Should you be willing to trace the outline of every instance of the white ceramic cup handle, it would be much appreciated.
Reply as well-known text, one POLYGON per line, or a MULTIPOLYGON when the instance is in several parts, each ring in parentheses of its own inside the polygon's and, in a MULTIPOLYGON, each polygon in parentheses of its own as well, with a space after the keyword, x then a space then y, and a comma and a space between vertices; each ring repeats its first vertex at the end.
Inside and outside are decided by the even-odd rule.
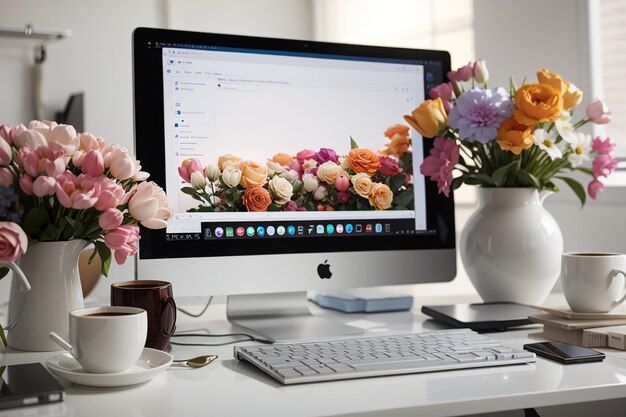
MULTIPOLYGON (((28 292, 31 290, 31 286, 24 274, 17 264, 14 262, 4 264, 0 264, 1 267, 6 267, 10 269, 14 274, 12 279, 17 279, 20 283, 20 288, 22 292, 28 292)), ((20 307, 17 314, 14 318, 13 321, 8 323, 4 328, 4 330, 9 331, 13 328, 20 318, 22 314, 25 305, 25 301, 20 307)))
POLYGON ((57 334, 52 331, 48 333, 49 337, 60 346, 74 356, 73 349, 71 345, 61 337, 57 334))
POLYGON ((609 273, 610 277, 610 283, 612 283, 615 278, 620 274, 624 277, 625 281, 623 286, 624 294, 620 299, 613 302, 612 307, 613 308, 621 304, 625 301, 626 301, 626 272, 616 269, 614 269, 609 273))

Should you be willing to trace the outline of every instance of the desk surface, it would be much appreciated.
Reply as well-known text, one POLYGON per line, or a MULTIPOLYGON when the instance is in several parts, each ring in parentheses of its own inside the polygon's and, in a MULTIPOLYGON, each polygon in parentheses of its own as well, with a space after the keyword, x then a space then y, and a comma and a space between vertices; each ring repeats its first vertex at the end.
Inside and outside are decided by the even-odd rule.
MULTIPOLYGON (((362 379, 290 386, 283 386, 246 363, 235 361, 232 345, 217 347, 189 347, 173 346, 171 353, 178 359, 208 353, 217 353, 220 359, 205 368, 195 369, 173 367, 144 385, 115 389, 97 389, 78 386, 62 381, 66 389, 66 398, 62 403, 11 410, 0 415, 23 416, 189 416, 213 415, 290 417, 295 416, 365 415, 377 416, 394 415, 447 416, 490 412, 612 399, 626 397, 626 352, 606 350, 607 358, 604 362, 566 366, 540 358, 534 364, 362 379)), ((416 298, 416 304, 412 312, 346 315, 310 306, 313 311, 365 329, 371 334, 397 334, 446 328, 418 312, 422 304, 443 304, 451 300, 439 298, 416 298)), ((193 319, 180 315, 178 330, 208 329, 213 333, 234 331, 224 318, 224 304, 216 303, 201 318, 193 319)), ((517 349, 530 340, 527 334, 541 330, 536 328, 488 334, 517 349)), ((1 360, 6 364, 44 361, 59 352, 29 353, 8 351, 1 360)), ((477 295, 460 298, 455 297, 452 302, 477 302, 477 295)), ((204 338, 198 342, 212 343, 204 338)))

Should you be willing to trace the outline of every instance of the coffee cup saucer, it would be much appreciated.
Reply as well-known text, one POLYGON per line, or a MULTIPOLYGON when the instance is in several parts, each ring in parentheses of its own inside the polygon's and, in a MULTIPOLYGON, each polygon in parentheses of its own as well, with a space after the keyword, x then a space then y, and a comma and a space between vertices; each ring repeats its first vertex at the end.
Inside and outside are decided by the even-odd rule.
POLYGON ((68 353, 63 353, 52 357, 47 360, 46 364, 49 370, 54 374, 76 384, 94 387, 119 387, 139 384, 148 381, 161 373, 171 365, 174 356, 159 350, 148 348, 144 348, 140 357, 132 368, 123 372, 111 373, 92 373, 85 371, 81 365, 68 353))

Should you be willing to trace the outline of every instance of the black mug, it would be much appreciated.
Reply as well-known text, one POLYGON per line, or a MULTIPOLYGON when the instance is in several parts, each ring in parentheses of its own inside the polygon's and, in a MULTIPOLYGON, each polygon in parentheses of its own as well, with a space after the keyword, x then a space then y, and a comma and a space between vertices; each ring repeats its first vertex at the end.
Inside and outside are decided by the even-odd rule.
POLYGON ((146 347, 162 350, 166 348, 175 330, 176 318, 176 305, 173 297, 172 284, 166 281, 144 280, 135 280, 117 282, 111 285, 111 306, 128 306, 141 308, 147 311, 148 330, 146 342, 146 347))

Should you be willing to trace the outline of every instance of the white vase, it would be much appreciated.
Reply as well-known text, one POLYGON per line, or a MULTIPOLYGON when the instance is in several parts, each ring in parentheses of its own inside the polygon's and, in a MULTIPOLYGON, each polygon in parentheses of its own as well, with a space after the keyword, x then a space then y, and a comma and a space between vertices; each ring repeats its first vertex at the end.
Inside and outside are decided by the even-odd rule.
POLYGON ((551 214, 543 208, 538 191, 532 188, 479 188, 480 206, 470 218, 462 231, 460 241, 460 251, 463 265, 474 287, 485 302, 509 301, 527 304, 540 305, 546 298, 560 276, 560 263, 563 250, 563 238, 558 224, 551 214))
POLYGON ((54 351, 59 349, 58 345, 48 337, 48 332, 53 331, 65 338, 69 338, 69 312, 84 307, 81 285, 78 270, 78 258, 86 243, 83 239, 60 242, 40 242, 30 246, 25 254, 19 259, 18 264, 31 286, 30 292, 21 292, 19 283, 13 280, 11 288, 11 295, 9 313, 9 322, 16 322, 7 335, 8 346, 15 349, 29 351, 54 351))

